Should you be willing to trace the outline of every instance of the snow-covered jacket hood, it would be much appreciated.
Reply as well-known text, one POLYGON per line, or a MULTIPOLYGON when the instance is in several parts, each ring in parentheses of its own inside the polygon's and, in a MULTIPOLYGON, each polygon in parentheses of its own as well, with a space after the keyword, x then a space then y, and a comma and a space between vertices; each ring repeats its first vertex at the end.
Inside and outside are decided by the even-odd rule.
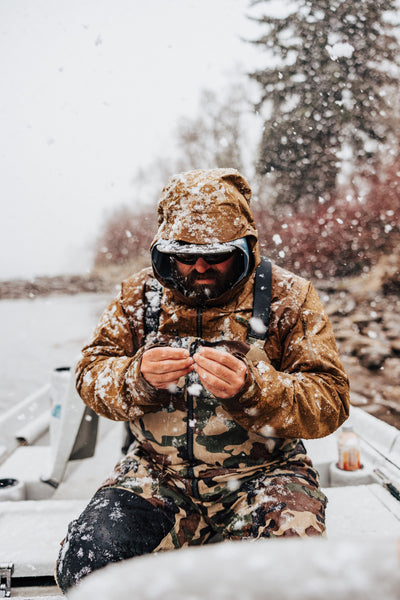
MULTIPOLYGON (((237 281, 230 290, 218 298, 207 301, 207 304, 223 303, 239 291, 252 274, 260 261, 257 232, 250 207, 251 190, 246 180, 236 169, 219 169, 190 171, 172 176, 163 189, 158 208, 158 230, 151 246, 152 261, 154 274, 165 287, 172 289, 177 288, 164 255, 158 251, 161 244, 167 242, 183 242, 187 244, 201 244, 206 246, 236 242, 240 252, 240 240, 246 239, 248 245, 250 260, 245 272, 238 276, 237 281)), ((180 291, 175 291, 185 302, 190 303, 189 298, 184 298, 180 291)))

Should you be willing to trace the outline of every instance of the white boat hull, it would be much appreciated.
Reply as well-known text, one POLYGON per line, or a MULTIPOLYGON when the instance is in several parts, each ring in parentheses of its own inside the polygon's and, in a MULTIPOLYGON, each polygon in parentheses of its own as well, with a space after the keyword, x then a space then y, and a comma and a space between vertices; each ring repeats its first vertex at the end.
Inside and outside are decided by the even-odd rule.
MULTIPOLYGON (((0 455, 0 480, 16 479, 20 482, 19 499, 6 497, 10 490, 0 487, 0 564, 13 564, 12 580, 22 583, 29 580, 52 577, 60 543, 66 532, 68 523, 77 516, 120 457, 124 431, 122 424, 100 419, 96 450, 92 457, 80 460, 69 460, 82 417, 84 408, 71 383, 65 377, 63 397, 55 400, 62 405, 62 419, 47 419, 49 431, 43 432, 46 415, 59 413, 48 386, 25 402, 21 418, 15 409, 0 419, 0 431, 7 431, 6 442, 0 455), (23 435, 25 445, 19 445, 17 437, 23 435)), ((390 545, 394 538, 400 539, 400 499, 396 499, 396 490, 400 490, 400 431, 356 408, 352 408, 351 418, 353 426, 361 439, 361 454, 363 469, 351 473, 337 469, 337 433, 319 440, 305 441, 307 450, 320 474, 322 487, 328 498, 327 518, 328 546, 315 546, 315 552, 339 552, 341 542, 346 541, 351 549, 358 545, 362 554, 366 545, 373 545, 383 539, 390 545), (385 480, 378 476, 377 472, 384 473, 385 480), (388 480, 393 487, 388 489, 388 480)), ((12 587, 12 598, 63 597, 55 586, 39 585, 32 587, 12 587)), ((241 551, 235 547, 232 572, 241 567, 239 557, 255 552, 246 544, 241 551)), ((275 553, 281 546, 272 541, 271 550, 263 543, 262 554, 267 562, 273 560, 269 552, 275 553)), ((293 546, 298 554, 298 560, 307 554, 309 546, 293 546)), ((292 552, 291 540, 285 540, 282 555, 292 552)), ((210 570, 213 555, 219 551, 209 548, 209 559, 204 559, 210 570)), ((175 558, 158 558, 161 569, 175 558)), ((182 551, 175 557, 178 564, 182 551)), ((194 596, 192 598, 207 598, 212 596, 194 596)), ((249 599, 257 596, 241 596, 249 599)), ((234 600, 235 596, 225 597, 234 600)))

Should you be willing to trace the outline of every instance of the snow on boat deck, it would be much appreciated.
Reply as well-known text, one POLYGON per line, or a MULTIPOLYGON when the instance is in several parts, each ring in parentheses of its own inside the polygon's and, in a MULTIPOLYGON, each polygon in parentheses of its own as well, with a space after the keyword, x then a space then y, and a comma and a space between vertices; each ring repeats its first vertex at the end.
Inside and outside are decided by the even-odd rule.
MULTIPOLYGON (((120 425, 108 422, 106 433, 101 438, 93 458, 68 463, 66 478, 50 499, 19 502, 1 502, 0 523, 0 563, 14 562, 15 567, 14 577, 46 576, 53 575, 60 542, 66 533, 68 523, 79 514, 98 485, 111 470, 118 458, 122 435, 120 425)), ((316 555, 321 552, 333 556, 336 562, 339 553, 348 551, 350 560, 357 548, 364 559, 364 573, 366 580, 371 579, 370 574, 379 579, 382 573, 377 566, 384 560, 397 565, 391 574, 391 580, 396 581, 400 571, 399 563, 393 563, 394 540, 400 540, 400 503, 380 484, 375 482, 361 485, 322 488, 328 497, 327 518, 328 539, 321 546, 314 539, 316 555), (372 556, 374 547, 384 549, 378 551, 372 556)), ((322 440, 314 440, 306 443, 309 453, 325 482, 334 465, 336 454, 336 445, 334 435, 322 440)), ((400 432, 379 423, 375 425, 382 430, 380 434, 374 433, 375 440, 382 453, 389 456, 398 463, 400 432)), ((42 587, 33 588, 14 588, 10 597, 19 599, 40 598, 62 598, 57 587, 42 587)), ((283 540, 283 550, 279 550, 284 568, 292 552, 297 554, 297 561, 304 561, 306 554, 311 565, 314 551, 308 551, 309 546, 296 546, 296 552, 291 550, 294 540, 283 540)), ((263 560, 267 561, 266 568, 277 568, 272 558, 278 547, 275 540, 261 541, 263 560)), ((144 583, 139 581, 150 565, 157 566, 154 562, 142 563, 147 557, 135 558, 132 564, 142 590, 144 583), (140 567, 135 564, 146 566, 142 572, 140 567)), ((232 571, 241 568, 241 563, 253 551, 247 542, 240 542, 247 545, 236 554, 231 566, 232 571)), ((205 562, 203 567, 212 570, 210 563, 214 550, 209 545, 203 554, 199 555, 205 562)), ((173 562, 179 570, 180 559, 184 557, 181 550, 174 558, 154 559, 173 562)), ((366 469, 352 476, 342 472, 341 476, 360 478, 368 479, 370 471, 366 469)), ((39 455, 45 449, 25 447, 19 451, 39 450, 37 463, 38 469, 43 468, 43 462, 39 455)), ((247 600, 258 598, 254 582, 250 592, 242 591, 247 600)), ((33 464, 20 460, 21 469, 34 471, 33 464)), ((248 568, 259 580, 260 585, 266 582, 258 571, 253 573, 249 563, 248 568)), ((140 595, 141 599, 168 598, 162 594, 153 596, 140 595)), ((202 596, 197 593, 186 598, 196 599, 212 597, 206 594, 202 596)), ((374 597, 389 599, 397 597, 380 593, 374 597)), ((331 599, 335 597, 328 588, 323 594, 331 599)), ((85 598, 102 598, 91 591, 85 598)), ((369 414, 363 428, 367 430, 371 423, 369 414)), ((220 599, 233 600, 236 596, 228 594, 220 599)), ((184 598, 179 588, 175 599, 184 598)), ((230 552, 226 542, 221 552, 230 552)), ((287 599, 293 597, 282 595, 273 597, 287 599)), ((357 568, 361 578, 361 562, 357 568)), ((354 598, 369 598, 352 594, 354 598)), ((296 596, 310 600, 311 596, 296 596)), ((338 570, 333 578, 341 576, 338 570)), ((341 600, 351 597, 343 594, 341 600)), ((353 565, 349 562, 350 572, 353 565)), ((219 598, 213 594, 213 600, 219 598)), ((349 590, 354 590, 349 583, 349 590)))

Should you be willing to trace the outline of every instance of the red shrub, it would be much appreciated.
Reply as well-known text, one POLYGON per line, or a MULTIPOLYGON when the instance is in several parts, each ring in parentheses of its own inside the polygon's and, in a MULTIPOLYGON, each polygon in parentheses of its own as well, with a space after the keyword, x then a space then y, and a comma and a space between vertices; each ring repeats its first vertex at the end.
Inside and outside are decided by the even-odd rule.
MULTIPOLYGON (((319 203, 312 214, 292 213, 277 217, 254 205, 253 210, 260 237, 261 251, 279 264, 303 276, 321 279, 354 275, 368 270, 380 254, 389 254, 400 241, 400 165, 393 164, 382 176, 371 181, 369 193, 361 200, 340 198, 331 204, 319 203)), ((134 213, 124 207, 117 211, 108 220, 98 241, 95 262, 95 266, 114 265, 123 265, 139 257, 147 256, 152 239, 155 233, 157 220, 155 207, 150 207, 139 213, 134 213)))
POLYGON ((390 253, 400 240, 400 190, 399 171, 394 164, 380 180, 376 179, 372 181, 368 195, 362 199, 338 199, 332 204, 319 204, 313 214, 294 213, 279 217, 274 217, 259 209, 255 209, 255 218, 259 230, 262 253, 270 256, 279 264, 307 277, 319 278, 340 277, 358 274, 369 269, 380 254, 390 253))
POLYGON ((155 233, 156 227, 156 212, 154 208, 148 208, 139 213, 133 213, 127 207, 122 207, 114 212, 112 216, 106 221, 103 231, 100 235, 98 240, 94 263, 96 267, 111 265, 123 265, 131 261, 149 253, 150 245, 155 233))

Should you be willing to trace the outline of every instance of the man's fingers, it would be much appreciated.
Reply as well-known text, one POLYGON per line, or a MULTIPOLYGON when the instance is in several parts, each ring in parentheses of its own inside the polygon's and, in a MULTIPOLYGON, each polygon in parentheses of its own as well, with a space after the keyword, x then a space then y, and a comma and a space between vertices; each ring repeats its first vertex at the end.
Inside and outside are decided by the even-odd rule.
POLYGON ((177 348, 166 346, 159 347, 155 347, 145 351, 143 355, 147 357, 149 361, 153 362, 157 362, 167 360, 175 360, 184 359, 189 357, 189 350, 182 348, 177 348))
POLYGON ((243 362, 239 359, 230 353, 226 351, 208 347, 202 346, 195 355, 194 358, 200 356, 224 365, 228 368, 232 370, 236 370, 239 364, 243 364, 243 362))
POLYGON ((147 371, 152 373, 159 374, 167 373, 185 369, 193 365, 193 359, 189 357, 189 358, 181 360, 173 360, 151 361, 147 362, 144 360, 142 360, 142 372, 147 371))
POLYGON ((238 379, 234 381, 227 382, 206 371, 196 364, 196 371, 199 376, 200 380, 206 389, 215 396, 221 398, 229 398, 235 396, 242 387, 244 382, 244 381, 238 379))
POLYGON ((187 369, 168 373, 161 376, 153 375, 150 381, 145 377, 153 386, 159 389, 168 388, 172 384, 177 384, 180 378, 188 374, 191 369, 187 369))
POLYGON ((188 367, 188 368, 161 374, 159 373, 143 372, 142 369, 142 374, 148 383, 150 383, 154 388, 161 389, 168 388, 170 384, 177 384, 180 378, 186 375, 192 371, 192 366, 188 367))
POLYGON ((166 347, 156 347, 148 350, 143 353, 141 365, 141 372, 144 377, 150 384, 159 389, 166 388, 172 383, 176 383, 180 377, 186 375, 193 370, 193 360, 186 349, 166 347))
POLYGON ((144 352, 142 358, 141 371, 145 379, 154 387, 158 389, 168 388, 172 384, 176 384, 182 376, 186 375, 195 369, 203 385, 215 396, 225 398, 233 396, 241 389, 245 381, 247 373, 247 366, 243 361, 227 352, 203 346, 192 358, 187 350, 182 348, 160 347, 155 347, 144 352))
POLYGON ((195 362, 194 367, 203 385, 214 395, 221 398, 228 398, 236 395, 243 386, 247 375, 247 365, 242 361, 226 352, 209 348, 202 348, 198 353, 194 355, 195 362))
POLYGON ((212 360, 200 355, 195 355, 195 369, 197 365, 201 368, 202 372, 211 374, 220 379, 224 381, 229 382, 232 375, 232 370, 226 367, 222 364, 212 360))
POLYGON ((231 376, 226 376, 227 371, 223 372, 221 377, 221 373, 217 371, 211 371, 207 368, 203 368, 197 361, 194 368, 201 380, 207 383, 206 387, 209 389, 210 386, 226 390, 240 388, 244 382, 247 370, 245 369, 242 373, 238 374, 230 372, 231 376))
POLYGON ((202 368, 223 380, 229 382, 236 376, 242 378, 247 370, 246 364, 241 360, 226 352, 206 348, 194 355, 195 363, 201 366, 202 368))

